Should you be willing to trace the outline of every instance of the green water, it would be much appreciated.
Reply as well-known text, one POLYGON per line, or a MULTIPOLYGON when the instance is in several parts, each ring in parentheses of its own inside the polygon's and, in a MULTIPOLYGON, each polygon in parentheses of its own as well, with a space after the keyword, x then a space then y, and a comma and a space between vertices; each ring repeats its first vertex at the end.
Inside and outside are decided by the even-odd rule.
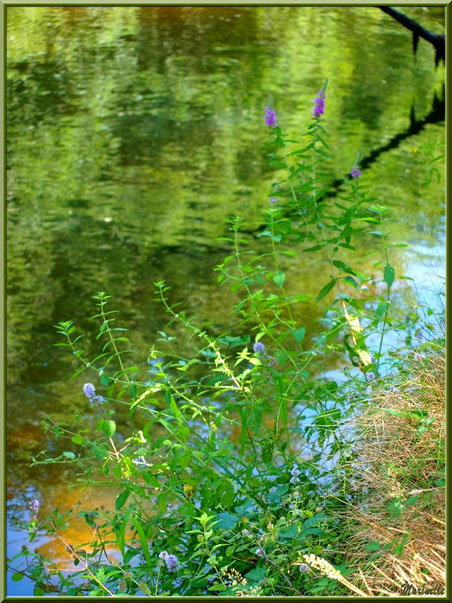
MULTIPOLYGON (((170 301, 182 301, 187 313, 212 322, 212 333, 234 328, 231 293, 217 285, 214 268, 229 251, 217 238, 227 232, 226 218, 237 214, 251 221, 266 207, 275 175, 262 160, 261 146, 267 138, 263 111, 271 94, 281 127, 297 137, 310 121, 314 96, 328 77, 326 123, 333 160, 327 165, 333 183, 347 176, 359 150, 372 159, 361 177, 381 203, 393 207, 396 218, 391 226, 391 237, 410 246, 393 257, 398 274, 431 275, 444 258, 444 180, 427 185, 426 146, 438 154, 444 144, 444 124, 434 98, 441 98, 445 72, 442 64, 435 70, 433 48, 422 40, 414 58, 410 33, 374 7, 8 7, 7 12, 8 40, 8 188, 7 208, 8 296, 8 496, 13 514, 32 496, 41 499, 44 511, 77 500, 66 493, 64 480, 72 477, 57 467, 30 469, 29 458, 47 445, 40 426, 39 411, 52 412, 60 419, 68 418, 76 407, 88 416, 89 404, 80 392, 84 377, 68 382, 76 364, 52 344, 59 341, 52 326, 58 321, 73 319, 82 330, 92 333, 93 294, 102 289, 110 294, 124 324, 131 329, 135 363, 144 367, 149 348, 167 321, 161 307, 153 301, 153 281, 164 278, 172 285, 170 301)), ((319 266, 304 257, 288 266, 288 285, 293 291, 317 293, 323 282, 319 266)), ((444 31, 443 7, 405 7, 404 12, 438 34, 444 31)), ((306 328, 315 331, 315 314, 306 313, 306 328)), ((250 235, 250 246, 259 243, 250 235)))

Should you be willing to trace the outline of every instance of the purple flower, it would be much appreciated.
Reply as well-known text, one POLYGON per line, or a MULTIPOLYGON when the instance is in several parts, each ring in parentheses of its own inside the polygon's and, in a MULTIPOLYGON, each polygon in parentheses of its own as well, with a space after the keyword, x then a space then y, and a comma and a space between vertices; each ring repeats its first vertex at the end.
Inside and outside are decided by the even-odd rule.
POLYGON ((254 352, 259 354, 260 353, 264 352, 265 348, 264 344, 260 342, 256 342, 255 344, 254 342, 253 348, 254 352))
POLYGON ((179 564, 178 560, 176 556, 172 554, 169 554, 165 551, 163 551, 159 556, 165 563, 169 572, 173 573, 174 572, 178 570, 179 564))
POLYGON ((275 197, 271 197, 269 200, 269 202, 273 204, 276 203, 277 203, 278 199, 275 197))
POLYGON ((35 499, 34 499, 29 503, 29 507, 35 517, 36 517, 39 511, 40 507, 40 505, 39 500, 35 499))
POLYGON ((267 355, 266 354, 268 365, 269 367, 274 368, 278 366, 278 360, 274 357, 267 355))
POLYGON ((97 395, 90 398, 90 403, 93 404, 100 404, 104 402, 105 401, 103 397, 99 395, 97 395))
POLYGON ((310 571, 309 566, 303 563, 299 565, 299 571, 302 573, 309 573, 310 571))
POLYGON ((356 179, 357 178, 361 176, 361 172, 358 167, 357 168, 356 166, 352 168, 351 173, 351 177, 356 179))
POLYGON ((272 127, 277 127, 278 125, 276 121, 276 117, 275 110, 270 108, 268 105, 265 109, 266 112, 265 117, 265 122, 267 126, 272 127))
POLYGON ((316 118, 324 114, 325 110, 325 93, 322 91, 318 91, 318 95, 315 99, 315 106, 313 110, 313 116, 316 118))
POLYGON ((95 396, 95 387, 93 384, 89 383, 85 383, 83 387, 83 391, 88 398, 91 399, 95 396))

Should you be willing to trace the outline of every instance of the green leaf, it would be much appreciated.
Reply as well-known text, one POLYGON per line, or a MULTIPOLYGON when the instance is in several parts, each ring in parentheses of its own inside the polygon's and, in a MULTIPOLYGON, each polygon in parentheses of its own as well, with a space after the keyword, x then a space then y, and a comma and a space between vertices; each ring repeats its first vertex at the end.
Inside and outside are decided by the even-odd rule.
POLYGON ((274 160, 269 160, 268 162, 271 166, 276 168, 279 169, 287 169, 287 165, 284 163, 280 161, 274 160))
POLYGON ((116 424, 114 421, 110 420, 106 420, 102 422, 101 428, 107 437, 111 437, 115 434, 116 428, 116 424))
POLYGON ((274 443, 270 441, 268 442, 267 442, 263 448, 262 453, 262 458, 264 462, 268 465, 270 465, 272 461, 274 450, 274 443))
POLYGON ((347 273, 349 273, 356 276, 356 272, 349 266, 345 263, 341 261, 337 260, 333 260, 333 265, 334 265, 341 270, 347 273))
POLYGON ((311 527, 322 521, 327 518, 327 514, 321 513, 316 515, 315 515, 305 520, 303 524, 303 531, 306 529, 311 527))
POLYGON ((384 281, 387 283, 388 287, 391 287, 394 281, 395 277, 395 272, 393 267, 389 264, 387 264, 384 269, 384 281))
POLYGON ((365 547, 366 550, 371 552, 376 551, 377 551, 380 549, 380 545, 377 541, 373 541, 368 544, 365 547))
POLYGON ((301 534, 301 538, 305 538, 306 536, 311 535, 326 536, 326 534, 321 528, 317 528, 313 528, 303 529, 301 534))
POLYGON ((336 282, 336 279, 333 279, 323 287, 319 293, 316 300, 318 302, 326 296, 333 288, 336 282))
POLYGON ((292 335, 298 343, 301 343, 303 341, 306 331, 307 330, 303 327, 299 327, 299 328, 292 331, 292 335))
POLYGON ((266 573, 266 568, 264 567, 257 567, 246 574, 245 573, 245 578, 246 578, 250 580, 258 582, 262 580, 265 577, 266 573))
POLYGON ((254 504, 253 500, 249 499, 244 500, 246 501, 245 502, 235 508, 236 513, 241 516, 243 516, 250 507, 254 504))
POLYGON ((405 412, 395 411, 391 409, 384 409, 387 413, 397 417, 406 418, 407 416, 405 412))
POLYGON ((238 520, 238 517, 227 512, 222 512, 216 516, 215 520, 216 522, 214 528, 215 530, 220 529, 230 530, 234 528, 238 520))
POLYGON ((375 316, 379 321, 385 313, 387 309, 387 303, 380 303, 375 313, 375 316))
POLYGON ((279 532, 279 537, 284 540, 293 538, 297 536, 298 534, 298 526, 296 525, 292 525, 283 529, 279 532))
POLYGON ((135 527, 139 536, 142 546, 142 550, 146 560, 149 569, 152 569, 153 567, 152 559, 149 552, 148 544, 148 540, 145 535, 143 528, 135 517, 132 517, 131 520, 135 527))
POLYGON ((20 573, 16 573, 12 575, 12 580, 16 582, 17 582, 23 579, 24 575, 25 574, 20 573))
POLYGON ((110 379, 108 375, 106 374, 102 374, 100 377, 100 384, 103 386, 108 386, 110 379))
POLYGON ((128 498, 130 493, 130 489, 126 489, 117 496, 115 503, 115 507, 118 512, 124 505, 128 498))
POLYGON ((71 440, 74 444, 78 445, 82 445, 84 440, 83 441, 83 437, 79 434, 81 433, 77 433, 76 435, 71 438, 71 440))
POLYGON ((283 285, 285 281, 285 273, 283 272, 278 272, 273 276, 273 280, 277 286, 281 288, 283 285))
POLYGON ((418 501, 419 497, 418 495, 413 495, 415 496, 410 496, 405 503, 405 506, 409 506, 414 504, 418 501))
POLYGON ((64 456, 69 459, 75 459, 76 455, 72 452, 67 451, 63 452, 63 456, 64 456))
POLYGON ((315 246, 302 250, 303 253, 314 251, 316 251, 321 249, 324 247, 321 245, 315 245, 315 246))
POLYGON ((275 492, 269 493, 268 497, 271 502, 279 502, 279 501, 284 494, 286 494, 289 488, 288 484, 284 484, 280 486, 274 491, 275 492))
POLYGON ((216 583, 215 583, 206 590, 211 591, 216 591, 221 592, 225 590, 226 590, 227 587, 223 584, 218 582, 216 583))
POLYGON ((393 554, 397 556, 401 556, 403 553, 404 547, 408 544, 409 540, 409 538, 405 536, 404 540, 397 544, 397 545, 393 550, 393 554))

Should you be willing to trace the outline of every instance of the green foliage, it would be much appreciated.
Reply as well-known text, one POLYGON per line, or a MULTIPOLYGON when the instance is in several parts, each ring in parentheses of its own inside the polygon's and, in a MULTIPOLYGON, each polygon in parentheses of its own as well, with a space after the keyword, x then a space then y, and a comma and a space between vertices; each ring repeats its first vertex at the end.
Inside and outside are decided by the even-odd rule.
MULTIPOLYGON (((340 595, 348 592, 343 581, 325 575, 319 579, 298 569, 304 554, 321 554, 345 576, 348 571, 336 554, 341 535, 337 520, 338 501, 327 494, 338 478, 333 460, 351 443, 342 427, 368 393, 367 376, 370 371, 378 378, 384 333, 390 321, 391 292, 395 279, 384 226, 390 215, 386 207, 376 204, 358 178, 345 181, 343 192, 331 201, 321 166, 329 160, 327 135, 321 118, 312 118, 304 146, 298 146, 278 127, 272 128, 264 152, 276 179, 272 193, 277 199, 258 225, 264 248, 261 253, 244 248, 241 232, 246 225, 239 217, 229 221, 234 252, 217 267, 219 283, 241 294, 235 308, 234 333, 214 334, 209 325, 197 326, 196 321, 170 302, 170 287, 162 280, 155 282, 155 297, 169 315, 169 323, 150 352, 146 371, 125 361, 134 358, 126 328, 117 325, 117 311, 110 309, 110 297, 102 291, 95 296, 98 352, 92 359, 86 354, 73 321, 59 322, 55 327, 63 340, 55 345, 68 348, 81 364, 73 379, 88 370, 102 389, 101 401, 95 401, 98 420, 94 429, 80 429, 78 416, 70 425, 46 417, 46 433, 74 448, 53 459, 43 451, 33 463, 73 463, 82 484, 117 488, 114 510, 80 511, 97 535, 88 553, 82 543, 73 549, 75 572, 59 581, 60 594, 120 595, 206 595, 213 591, 225 596, 239 592, 276 596, 305 594, 340 595), (372 240, 377 231, 384 260, 373 264, 386 286, 386 297, 366 292, 374 277, 354 265, 355 241, 372 240), (301 294, 290 276, 290 259, 302 251, 319 264, 317 291, 301 294), (333 354, 349 358, 351 366, 343 386, 321 375, 321 359, 333 354), (317 305, 319 332, 309 332, 303 320, 302 304, 308 300, 317 305), (133 430, 128 434, 116 414, 118 408, 128 409, 133 430), (182 345, 172 333, 176 324, 185 328, 186 338, 182 345), (370 348, 368 336, 380 332, 379 350, 370 348), (238 582, 225 577, 232 569, 246 579, 238 582), (117 550, 121 562, 106 554, 109 545, 117 550)), ((57 535, 68 518, 56 514, 28 527, 31 540, 39 529, 57 535)), ((51 582, 43 559, 35 557, 32 563, 47 577, 36 579, 37 590, 51 582)), ((401 508, 395 501, 390 511, 397 514, 401 508)), ((420 426, 428 430, 428 422, 420 416, 420 426)))

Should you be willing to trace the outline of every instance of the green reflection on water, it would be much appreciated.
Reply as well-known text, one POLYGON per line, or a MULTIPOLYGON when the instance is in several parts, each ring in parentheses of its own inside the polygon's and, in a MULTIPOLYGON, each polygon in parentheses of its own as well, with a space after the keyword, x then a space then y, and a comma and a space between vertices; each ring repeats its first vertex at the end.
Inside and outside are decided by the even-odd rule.
MULTIPOLYGON (((397 217, 391 227, 395 241, 434 246, 443 230, 443 183, 424 184, 427 169, 416 149, 426 144, 444 146, 444 129, 441 121, 426 124, 415 136, 406 135, 392 145, 397 136, 409 130, 412 108, 418 121, 430 113, 435 92, 440 96, 445 70, 434 68, 434 50, 422 40, 414 59, 410 34, 374 7, 8 7, 8 263, 9 377, 8 432, 12 491, 24 494, 27 483, 37 483, 37 473, 28 468, 29 456, 43 446, 36 410, 57 411, 60 418, 68 417, 76 405, 88 413, 88 404, 80 393, 80 380, 67 383, 74 363, 52 347, 57 340, 52 324, 73 318, 83 331, 91 332, 92 294, 101 289, 111 294, 125 324, 131 328, 137 363, 144 364, 156 332, 166 323, 162 308, 153 302, 153 281, 164 277, 172 286, 171 301, 183 301, 187 313, 213 322, 213 333, 233 328, 231 293, 217 286, 214 268, 229 251, 215 238, 225 233, 227 216, 240 215, 251 221, 267 206, 271 185, 278 177, 263 163, 260 148, 267 135, 262 116, 268 95, 272 95, 281 126, 298 137, 310 120, 313 97, 328 76, 327 122, 333 159, 327 167, 333 183, 348 174, 359 149, 367 156, 388 144, 362 175, 381 203, 392 206, 397 217)), ((288 266, 288 286, 299 292, 318 293, 319 266, 304 257, 288 266)), ((444 8, 406 7, 405 12, 435 32, 444 30, 444 8)), ((305 309, 308 334, 316 331, 316 314, 305 309)), ((395 259, 397 274, 402 274, 408 259, 401 250, 395 259)), ((39 481, 62 479, 41 469, 39 481)))

